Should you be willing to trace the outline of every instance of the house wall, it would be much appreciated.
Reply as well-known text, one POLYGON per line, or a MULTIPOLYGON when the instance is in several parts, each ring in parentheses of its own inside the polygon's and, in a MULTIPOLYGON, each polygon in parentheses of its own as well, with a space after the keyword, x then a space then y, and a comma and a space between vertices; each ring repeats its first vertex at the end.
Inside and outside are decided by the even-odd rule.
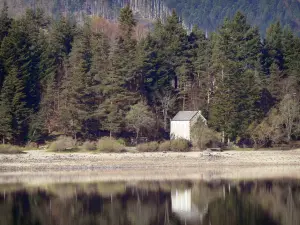
POLYGON ((189 140, 191 139, 190 136, 190 121, 171 121, 170 136, 171 139, 177 139, 181 138, 189 140))

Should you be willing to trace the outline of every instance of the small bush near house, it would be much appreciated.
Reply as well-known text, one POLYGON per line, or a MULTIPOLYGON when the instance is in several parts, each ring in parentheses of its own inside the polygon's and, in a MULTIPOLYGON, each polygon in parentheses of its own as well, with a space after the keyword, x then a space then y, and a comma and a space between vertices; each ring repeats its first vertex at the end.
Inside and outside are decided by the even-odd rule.
POLYGON ((0 147, 0 154, 19 154, 23 153, 22 150, 24 150, 20 147, 7 144, 1 144, 0 147))
POLYGON ((159 147, 159 144, 156 142, 148 142, 150 143, 146 143, 137 145, 137 150, 140 152, 154 152, 158 151, 159 147))
POLYGON ((65 151, 73 151, 77 149, 76 144, 76 142, 73 138, 69 137, 59 137, 56 141, 52 142, 49 147, 49 150, 54 151, 60 152, 65 151))
POLYGON ((101 152, 121 152, 126 150, 124 145, 120 144, 116 139, 107 137, 104 137, 100 139, 97 144, 97 150, 99 150, 101 152))
POLYGON ((159 151, 163 152, 170 151, 171 151, 171 142, 169 141, 165 141, 161 143, 160 143, 159 147, 159 151))
POLYGON ((86 141, 85 141, 81 147, 83 150, 88 151, 92 151, 97 150, 97 146, 96 142, 86 141))
POLYGON ((205 124, 204 125, 203 121, 199 120, 192 128, 192 132, 191 134, 192 138, 192 142, 193 146, 198 148, 200 150, 204 150, 208 147, 212 147, 215 145, 219 145, 221 138, 220 134, 211 129, 205 124))
POLYGON ((188 140, 182 139, 175 139, 177 140, 172 140, 171 143, 171 147, 170 145, 171 151, 180 152, 186 152, 190 150, 190 142, 188 140))

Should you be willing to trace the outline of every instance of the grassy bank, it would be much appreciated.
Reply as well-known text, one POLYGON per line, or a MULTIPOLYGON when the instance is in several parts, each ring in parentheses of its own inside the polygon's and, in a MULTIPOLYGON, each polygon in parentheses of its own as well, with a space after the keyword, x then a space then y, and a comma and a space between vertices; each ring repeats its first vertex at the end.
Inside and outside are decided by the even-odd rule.
POLYGON ((11 145, 5 144, 1 144, 0 147, 0 154, 20 154, 24 153, 24 149, 22 147, 11 145))

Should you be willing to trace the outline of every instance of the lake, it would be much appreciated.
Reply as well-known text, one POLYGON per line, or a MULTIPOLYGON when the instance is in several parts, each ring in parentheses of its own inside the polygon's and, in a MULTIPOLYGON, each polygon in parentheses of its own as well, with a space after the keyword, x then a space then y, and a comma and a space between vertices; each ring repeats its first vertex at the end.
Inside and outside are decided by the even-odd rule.
POLYGON ((253 180, 241 181, 219 180, 207 182, 203 181, 178 181, 162 182, 158 181, 146 182, 118 182, 84 183, 29 185, 25 184, 0 184, 0 225, 46 225, 50 224, 59 225, 86 225, 90 224, 115 225, 203 225, 300 225, 300 180, 278 179, 275 180, 253 180))

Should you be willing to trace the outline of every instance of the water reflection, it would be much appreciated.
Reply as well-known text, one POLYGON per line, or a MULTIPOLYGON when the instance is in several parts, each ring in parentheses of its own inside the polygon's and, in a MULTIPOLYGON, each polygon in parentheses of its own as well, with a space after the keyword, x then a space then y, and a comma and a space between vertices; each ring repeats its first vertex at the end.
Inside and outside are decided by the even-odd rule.
POLYGON ((36 187, 19 184, 13 185, 0 185, 0 225, 8 224, 37 225, 59 224, 69 225, 74 224, 129 225, 193 225, 197 224, 206 225, 296 225, 300 224, 300 181, 283 180, 279 181, 262 181, 240 182, 229 181, 207 182, 161 182, 119 183, 73 184, 55 184, 36 187))

